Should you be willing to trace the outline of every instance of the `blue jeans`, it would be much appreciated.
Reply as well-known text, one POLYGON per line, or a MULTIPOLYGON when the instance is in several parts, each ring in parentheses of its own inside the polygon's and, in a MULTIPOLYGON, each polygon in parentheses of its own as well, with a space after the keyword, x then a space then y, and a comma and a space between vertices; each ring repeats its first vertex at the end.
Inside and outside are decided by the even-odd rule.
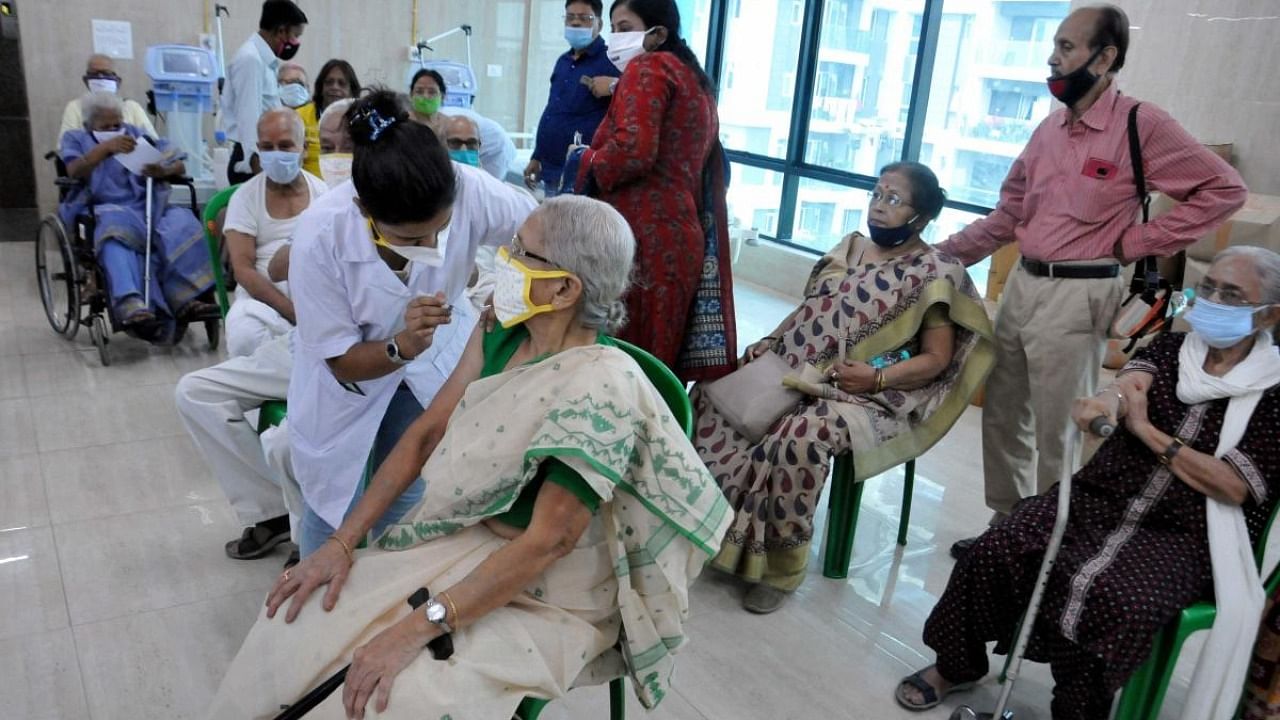
MULTIPOLYGON (((375 471, 386 458, 407 429, 422 414, 423 408, 406 384, 401 382, 395 393, 375 437, 371 462, 375 471)), ((335 530, 308 505, 305 509, 301 519, 297 541, 301 558, 306 557, 316 551, 335 530)), ((421 501, 425 491, 425 483, 420 477, 410 485, 375 524, 372 530, 373 537, 377 537, 421 501)), ((358 486, 344 517, 350 514, 361 498, 365 489, 363 480, 358 486)))

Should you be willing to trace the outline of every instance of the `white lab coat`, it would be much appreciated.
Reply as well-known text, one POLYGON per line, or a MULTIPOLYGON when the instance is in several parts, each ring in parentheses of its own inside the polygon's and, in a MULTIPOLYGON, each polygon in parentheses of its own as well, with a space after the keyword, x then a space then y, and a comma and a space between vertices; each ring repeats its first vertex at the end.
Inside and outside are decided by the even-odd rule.
POLYGON ((507 243, 535 205, 530 196, 493 179, 483 171, 454 163, 459 183, 443 266, 436 269, 412 262, 407 284, 401 281, 379 257, 364 218, 354 204, 355 186, 348 180, 314 202, 300 217, 291 251, 289 281, 298 317, 293 369, 288 392, 290 463, 307 505, 334 528, 339 525, 359 483, 374 437, 397 386, 404 379, 425 408, 457 364, 478 316, 464 294, 479 245, 498 246, 507 243), (343 386, 334 377, 325 360, 342 355, 359 342, 388 339, 403 329, 404 309, 413 297, 442 292, 453 306, 453 322, 438 328, 431 347, 406 367, 384 377, 343 386))

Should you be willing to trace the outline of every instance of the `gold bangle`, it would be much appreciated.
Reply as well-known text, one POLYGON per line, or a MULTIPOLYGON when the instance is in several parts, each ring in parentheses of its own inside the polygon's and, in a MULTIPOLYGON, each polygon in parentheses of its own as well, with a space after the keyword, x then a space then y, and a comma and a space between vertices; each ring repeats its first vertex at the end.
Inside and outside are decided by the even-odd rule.
POLYGON ((347 542, 346 542, 335 534, 329 536, 328 540, 336 541, 344 551, 348 557, 350 562, 354 563, 354 556, 353 551, 347 542))
POLYGON ((457 608, 452 598, 447 591, 440 594, 445 600, 451 611, 453 616, 453 620, 449 625, 456 630, 458 628, 460 619, 457 608))
POLYGON ((874 393, 879 393, 883 391, 884 387, 884 373, 883 369, 876 369, 874 375, 874 393))

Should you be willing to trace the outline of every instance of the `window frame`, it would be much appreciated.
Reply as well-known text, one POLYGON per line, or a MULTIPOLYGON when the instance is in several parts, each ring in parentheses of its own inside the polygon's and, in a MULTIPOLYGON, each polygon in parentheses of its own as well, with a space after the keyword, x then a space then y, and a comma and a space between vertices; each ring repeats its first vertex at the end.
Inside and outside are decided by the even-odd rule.
MULTIPOLYGON (((828 0, 805 0, 791 111, 786 153, 781 158, 725 148, 726 157, 735 164, 781 173, 783 179, 781 196, 777 210, 775 233, 760 232, 761 238, 819 256, 818 251, 778 235, 794 232, 799 214, 798 197, 801 179, 816 180, 832 184, 869 191, 875 187, 876 177, 818 165, 805 160, 805 151, 810 140, 810 121, 813 115, 820 62, 819 57, 822 25, 828 0)), ((916 57, 900 160, 918 161, 921 154, 924 130, 945 0, 924 0, 918 44, 915 49, 916 57)), ((713 3, 706 56, 708 74, 713 78, 720 79, 729 24, 731 3, 713 3)), ((944 207, 981 215, 989 214, 993 207, 959 200, 948 200, 944 207)))

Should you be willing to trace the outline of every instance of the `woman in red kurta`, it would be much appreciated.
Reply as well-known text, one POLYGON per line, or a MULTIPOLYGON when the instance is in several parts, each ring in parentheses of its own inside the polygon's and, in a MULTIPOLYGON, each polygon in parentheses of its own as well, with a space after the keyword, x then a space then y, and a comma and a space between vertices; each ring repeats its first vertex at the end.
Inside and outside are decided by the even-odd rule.
POLYGON ((610 108, 580 162, 579 185, 596 186, 590 193, 614 206, 629 222, 637 240, 636 282, 627 297, 629 323, 618 336, 650 351, 674 369, 685 381, 714 379, 734 369, 736 352, 725 204, 723 156, 718 145, 718 119, 711 83, 680 36, 679 15, 673 0, 617 0, 610 9, 613 33, 608 56, 623 68, 610 108), (626 51, 628 32, 634 48, 626 51))

